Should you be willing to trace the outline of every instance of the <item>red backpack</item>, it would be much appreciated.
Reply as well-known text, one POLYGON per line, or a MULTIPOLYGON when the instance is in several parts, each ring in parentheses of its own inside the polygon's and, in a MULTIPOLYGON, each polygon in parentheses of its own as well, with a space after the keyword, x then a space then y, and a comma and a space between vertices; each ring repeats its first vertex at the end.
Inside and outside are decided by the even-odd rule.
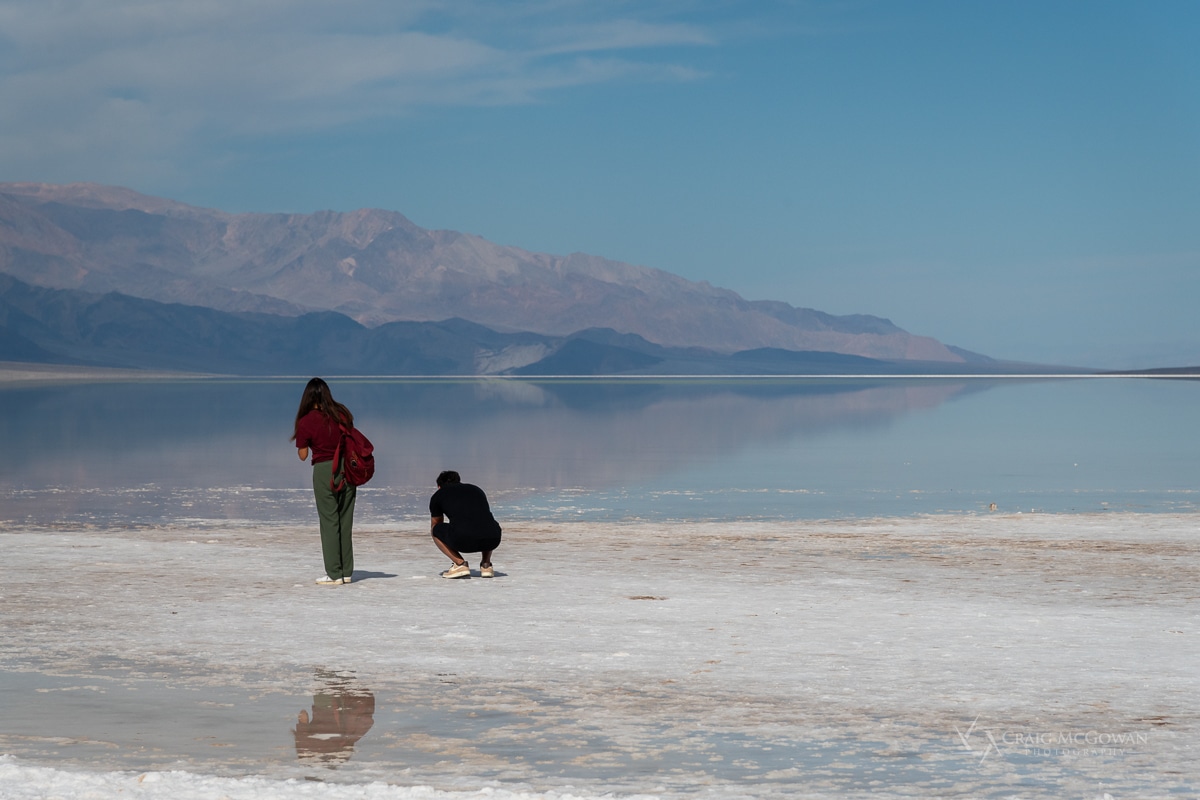
POLYGON ((333 458, 333 477, 330 486, 332 491, 339 492, 348 484, 358 486, 367 483, 374 474, 375 468, 372 443, 357 428, 349 427, 339 423, 341 437, 333 458), (341 481, 336 482, 340 473, 341 481))

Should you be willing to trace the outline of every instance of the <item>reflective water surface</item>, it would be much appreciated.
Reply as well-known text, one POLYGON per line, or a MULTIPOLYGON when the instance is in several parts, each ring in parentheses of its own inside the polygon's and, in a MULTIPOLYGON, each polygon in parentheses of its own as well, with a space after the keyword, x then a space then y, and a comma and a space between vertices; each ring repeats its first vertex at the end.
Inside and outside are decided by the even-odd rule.
MULTIPOLYGON (((1137 380, 797 379, 561 380, 412 380, 336 379, 331 384, 337 398, 351 407, 377 449, 377 475, 359 496, 359 519, 388 525, 423 516, 435 474, 450 467, 487 490, 498 512, 511 519, 797 519, 951 512, 1021 511, 1195 511, 1200 473, 1200 424, 1194 412, 1198 381, 1137 380)), ((0 433, 11 448, 0 468, 0 519, 51 524, 202 524, 207 520, 289 521, 310 515, 310 478, 288 439, 304 379, 193 380, 0 388, 0 433)))
POLYGON ((313 694, 311 710, 300 710, 294 732, 297 759, 328 766, 344 763, 353 755, 354 745, 370 731, 374 723, 375 695, 357 683, 352 674, 319 669, 316 673, 316 678, 322 686, 313 694))
MULTIPOLYGON (((653 793, 663 797, 855 796, 866 786, 890 796, 959 796, 964 787, 976 787, 969 796, 1006 798, 1019 788, 1036 796, 1056 796, 1063 785, 1089 784, 1091 774, 1119 771, 1131 754, 1112 748, 1070 759, 1003 744, 1005 751, 981 762, 978 750, 960 745, 963 736, 878 717, 878 738, 828 725, 815 738, 804 738, 777 723, 737 730, 685 710, 668 717, 652 712, 660 698, 654 688, 621 690, 626 709, 606 712, 601 725, 586 711, 587 699, 571 701, 527 687, 491 686, 444 674, 438 686, 423 682, 409 691, 374 693, 362 686, 353 672, 316 670, 312 715, 303 710, 291 731, 296 751, 287 746, 287 720, 297 696, 278 692, 249 692, 239 687, 188 687, 171 680, 123 677, 101 671, 82 680, 27 673, 3 673, 0 689, 7 710, 0 738, 4 751, 26 760, 85 769, 178 770, 235 777, 251 775, 334 783, 382 782, 478 790, 481 784, 535 792, 584 790, 592 796, 653 793), (70 733, 63 734, 64 719, 74 720, 70 733)), ((746 715, 770 715, 770 709, 746 705, 746 715)), ((1135 793, 1141 784, 1134 774, 1123 779, 1135 793)))
POLYGON ((992 517, 997 512, 1196 511, 1200 473, 1199 382, 1104 379, 1046 381, 886 380, 467 381, 334 380, 333 388, 377 446, 378 473, 359 495, 358 517, 385 546, 352 587, 316 588, 302 558, 318 559, 315 535, 298 546, 278 523, 313 526, 310 474, 288 439, 304 379, 0 387, 0 431, 10 448, 0 467, 0 525, 37 566, 6 589, 14 630, 0 660, 0 750, 32 763, 341 782, 698 797, 835 796, 886 789, 903 796, 1084 796, 1079 786, 1124 797, 1168 794, 1195 778, 1182 764, 1195 737, 1187 670, 1191 529, 1139 552, 1137 538, 1168 517, 1104 517, 1097 526, 1045 517, 992 517), (428 541, 426 507, 436 474, 447 467, 486 488, 504 525, 517 532, 519 520, 650 521, 641 525, 561 525, 592 532, 584 545, 574 531, 506 543, 514 579, 439 582, 428 541), (1153 737, 1127 752, 986 751, 984 729, 1004 723, 1036 730, 1119 730, 1153 737), (886 547, 838 528, 789 554, 773 521, 941 513, 979 516, 911 520, 905 540, 886 547), (669 520, 768 520, 758 538, 718 524, 680 550, 676 538, 654 538, 669 520), (964 704, 947 722, 925 697, 910 703, 907 677, 933 676, 964 704), (1068 530, 1066 541, 986 534, 1014 520, 1068 530), (1052 678, 1068 686, 1099 686, 1085 704, 1041 688, 1052 678), (313 632, 331 620, 349 628, 353 647, 313 632), (244 523, 265 522, 249 549, 241 537, 244 523), (248 552, 260 567, 230 581, 248 552), (774 568, 779 552, 794 557, 795 571, 774 568), (480 618, 495 623, 487 636, 474 636, 480 618), (987 711, 971 743, 962 735, 987 711))

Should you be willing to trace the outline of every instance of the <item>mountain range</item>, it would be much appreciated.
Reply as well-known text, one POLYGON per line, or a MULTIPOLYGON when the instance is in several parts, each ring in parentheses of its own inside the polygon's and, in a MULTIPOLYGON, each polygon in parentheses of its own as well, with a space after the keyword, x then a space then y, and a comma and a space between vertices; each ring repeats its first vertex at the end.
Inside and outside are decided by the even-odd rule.
POLYGON ((0 277, 0 358, 225 372, 441 374, 594 374, 598 372, 735 373, 784 370, 922 371, 932 364, 955 371, 990 360, 902 330, 885 319, 866 315, 836 316, 775 301, 749 301, 730 291, 658 270, 581 254, 553 256, 495 244, 472 234, 421 228, 397 212, 378 210, 305 214, 231 214, 97 184, 0 183, 0 277))
MULTIPOLYGON (((724 354, 702 348, 669 348, 608 329, 589 329, 559 337, 527 332, 501 332, 458 318, 434 322, 393 322, 369 328, 337 312, 315 312, 294 316, 247 312, 225 312, 203 307, 161 303, 112 292, 103 294, 37 287, 0 274, 0 361, 27 362, 240 375, 585 375, 823 374, 836 373, 873 374, 965 371, 968 365, 872 359, 848 354, 761 348, 724 354)), ((971 364, 969 369, 989 371, 989 365, 971 364)))

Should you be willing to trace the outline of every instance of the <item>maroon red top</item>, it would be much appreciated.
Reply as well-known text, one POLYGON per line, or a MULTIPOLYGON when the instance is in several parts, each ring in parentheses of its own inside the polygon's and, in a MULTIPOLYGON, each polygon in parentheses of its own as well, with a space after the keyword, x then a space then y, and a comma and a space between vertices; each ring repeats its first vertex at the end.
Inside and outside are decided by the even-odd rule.
POLYGON ((311 462, 315 464, 332 460, 341 438, 339 426, 314 408, 299 419, 296 428, 296 448, 309 448, 311 452, 311 462))

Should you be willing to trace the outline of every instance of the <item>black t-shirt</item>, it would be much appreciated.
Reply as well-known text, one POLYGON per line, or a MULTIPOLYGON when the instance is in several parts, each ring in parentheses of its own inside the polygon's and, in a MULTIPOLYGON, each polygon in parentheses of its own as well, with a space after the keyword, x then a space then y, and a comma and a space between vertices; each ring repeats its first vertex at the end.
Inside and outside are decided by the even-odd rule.
POLYGON ((431 497, 429 505, 431 517, 446 516, 458 531, 467 531, 477 534, 500 533, 500 526, 493 516, 486 496, 482 489, 474 485, 465 483, 450 483, 439 488, 431 497))

